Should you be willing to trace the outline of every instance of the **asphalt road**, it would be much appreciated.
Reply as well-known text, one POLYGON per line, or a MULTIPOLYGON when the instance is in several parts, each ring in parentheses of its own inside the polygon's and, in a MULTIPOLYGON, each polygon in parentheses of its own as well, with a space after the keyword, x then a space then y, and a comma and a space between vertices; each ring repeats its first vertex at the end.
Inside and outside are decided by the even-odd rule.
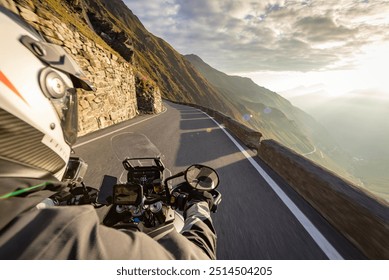
POLYGON ((243 144, 236 140, 250 156, 254 157, 249 161, 245 156, 218 125, 204 113, 190 107, 165 102, 167 111, 157 116, 145 115, 80 138, 75 147, 76 156, 81 156, 89 165, 85 181, 89 186, 100 186, 103 175, 121 176, 122 168, 112 151, 110 140, 116 134, 126 132, 135 132, 145 134, 165 156, 164 161, 166 167, 174 173, 181 171, 193 163, 199 163, 211 166, 216 169, 220 177, 219 191, 223 193, 223 199, 217 213, 212 216, 218 236, 217 259, 270 259, 274 260, 289 259, 363 259, 363 255, 335 230, 315 211, 278 177, 247 148, 243 144), (261 166, 274 181, 281 192, 288 197, 282 199, 259 173, 254 164, 261 166), (284 203, 289 201, 289 207, 284 203))

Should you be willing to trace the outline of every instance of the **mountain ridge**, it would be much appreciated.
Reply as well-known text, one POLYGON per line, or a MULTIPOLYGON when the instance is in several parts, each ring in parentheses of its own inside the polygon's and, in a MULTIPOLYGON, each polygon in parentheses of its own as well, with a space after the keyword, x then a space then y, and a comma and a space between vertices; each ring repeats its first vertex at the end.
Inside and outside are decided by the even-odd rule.
POLYGON ((244 124, 262 133, 264 139, 273 139, 340 175, 356 184, 360 184, 360 181, 353 176, 354 171, 353 167, 346 168, 352 157, 343 150, 330 135, 322 125, 317 122, 314 118, 297 107, 293 106, 291 102, 275 92, 260 86, 253 82, 250 78, 242 77, 236 75, 230 76, 212 67, 206 63, 196 55, 193 54, 185 56, 195 67, 198 71, 204 75, 214 86, 220 90, 225 98, 235 104, 241 111, 241 117, 240 121, 244 124))

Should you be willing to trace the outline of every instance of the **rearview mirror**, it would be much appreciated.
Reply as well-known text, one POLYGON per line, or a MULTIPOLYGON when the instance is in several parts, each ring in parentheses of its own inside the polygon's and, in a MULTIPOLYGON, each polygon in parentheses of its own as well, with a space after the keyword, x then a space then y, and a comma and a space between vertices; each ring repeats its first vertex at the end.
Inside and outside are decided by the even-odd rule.
POLYGON ((207 166, 202 165, 198 164, 197 164, 190 166, 185 172, 185 178, 188 184, 193 188, 197 190, 204 191, 210 191, 217 188, 217 187, 219 183, 219 178, 217 172, 213 169, 207 166))

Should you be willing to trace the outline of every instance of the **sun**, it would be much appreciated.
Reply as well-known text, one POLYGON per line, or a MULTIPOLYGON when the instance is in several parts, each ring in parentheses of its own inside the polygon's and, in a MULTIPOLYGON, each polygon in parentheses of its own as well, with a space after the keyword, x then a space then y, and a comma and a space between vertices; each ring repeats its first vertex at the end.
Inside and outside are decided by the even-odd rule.
POLYGON ((364 53, 360 56, 359 60, 359 64, 356 70, 358 71, 359 77, 365 84, 375 88, 385 89, 389 89, 389 80, 387 75, 389 68, 389 42, 385 42, 367 46, 363 49, 364 53))

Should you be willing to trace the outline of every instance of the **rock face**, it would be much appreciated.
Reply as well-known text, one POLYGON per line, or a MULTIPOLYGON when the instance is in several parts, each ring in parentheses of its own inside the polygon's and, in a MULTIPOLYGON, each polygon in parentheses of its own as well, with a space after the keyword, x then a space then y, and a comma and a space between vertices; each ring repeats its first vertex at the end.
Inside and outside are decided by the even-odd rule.
POLYGON ((96 33, 100 35, 101 38, 122 56, 127 62, 133 63, 134 50, 132 41, 123 30, 116 30, 112 23, 106 21, 102 18, 97 17, 96 13, 88 12, 88 17, 96 33))
MULTIPOLYGON (((81 90, 78 91, 79 101, 79 135, 83 135, 102 128, 133 118, 144 108, 147 113, 157 113, 161 111, 162 105, 160 92, 157 86, 147 88, 147 92, 141 93, 142 89, 137 90, 133 66, 121 57, 108 50, 84 35, 74 26, 70 24, 66 24, 56 17, 49 10, 45 10, 41 7, 37 8, 32 1, 21 1, 0 0, 0 6, 4 6, 18 14, 23 18, 45 37, 47 41, 63 46, 66 51, 75 59, 87 76, 97 89, 94 93, 81 90), (138 108, 137 95, 141 97, 139 103, 142 107, 138 108)), ((131 50, 127 51, 130 55, 131 50)))
POLYGON ((148 78, 141 75, 136 75, 136 90, 137 102, 138 108, 141 112, 151 114, 159 114, 162 110, 162 103, 161 94, 159 88, 152 84, 148 78))

